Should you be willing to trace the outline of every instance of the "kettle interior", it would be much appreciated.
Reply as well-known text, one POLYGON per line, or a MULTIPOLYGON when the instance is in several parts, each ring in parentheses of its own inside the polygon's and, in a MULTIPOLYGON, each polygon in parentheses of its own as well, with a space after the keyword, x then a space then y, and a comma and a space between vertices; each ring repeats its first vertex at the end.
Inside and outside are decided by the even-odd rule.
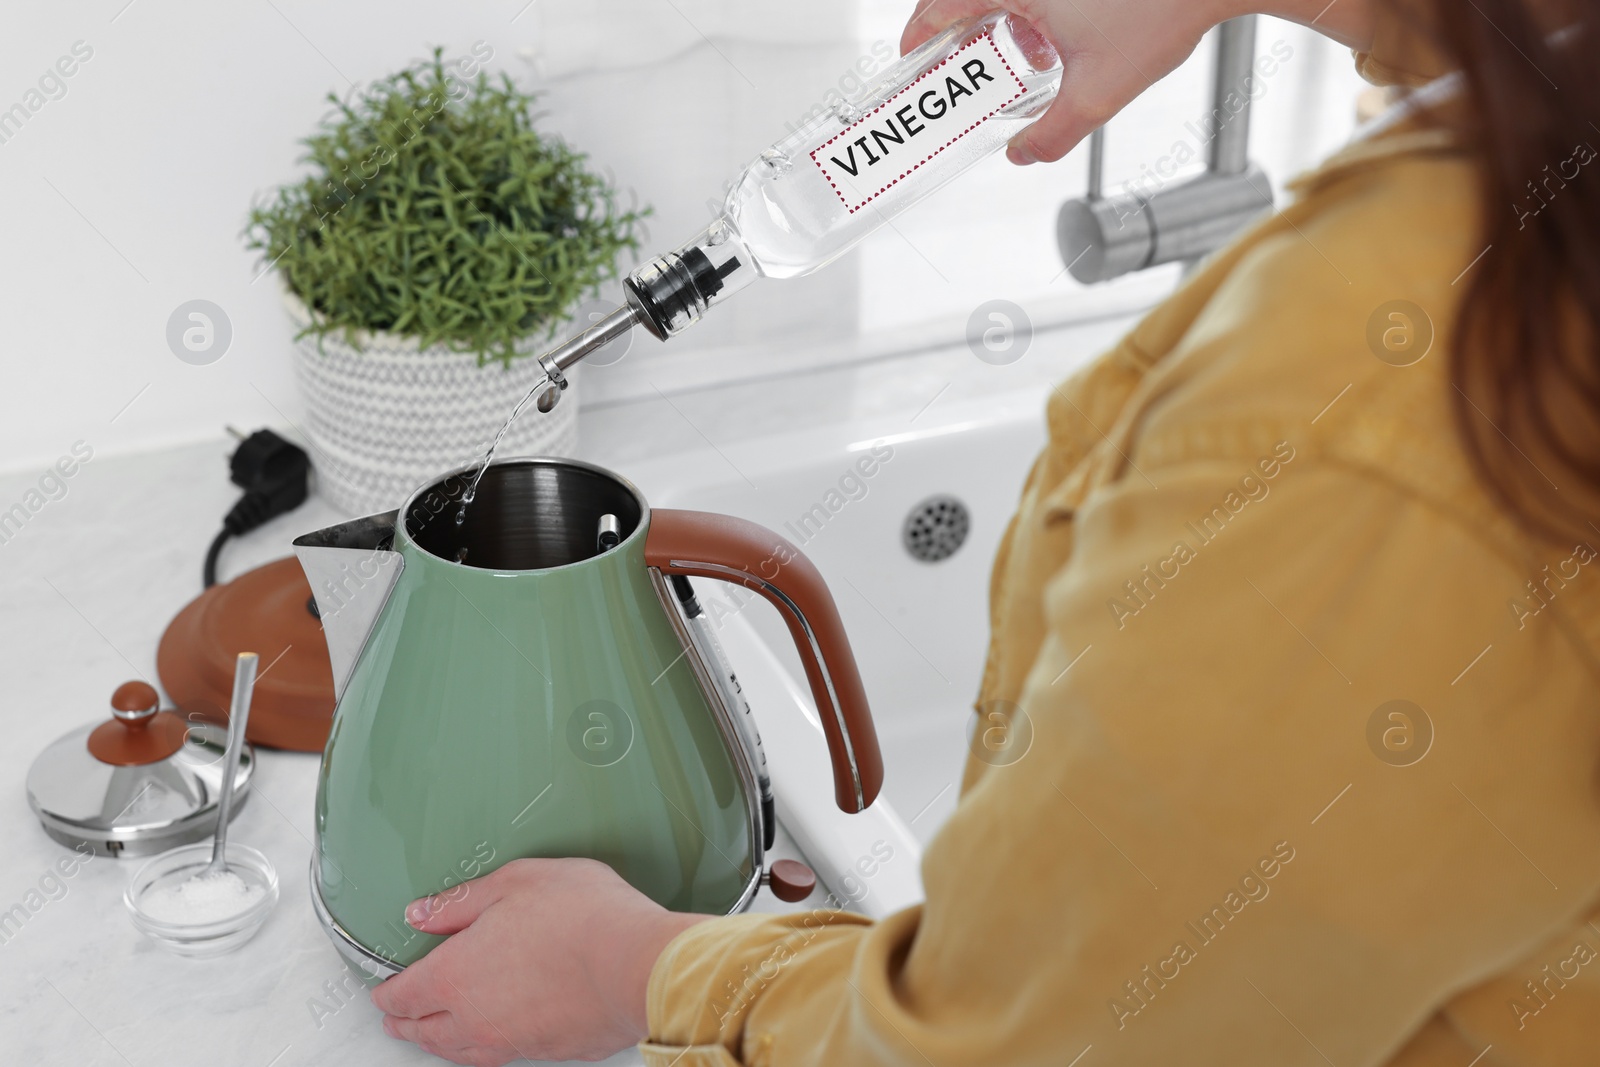
POLYGON ((579 563, 601 553, 596 534, 606 516, 614 517, 616 534, 624 541, 638 529, 648 508, 635 488, 608 472, 576 461, 545 457, 494 462, 483 475, 470 505, 461 503, 476 467, 455 472, 416 492, 403 509, 406 536, 423 552, 470 567, 497 570, 539 570, 579 563))

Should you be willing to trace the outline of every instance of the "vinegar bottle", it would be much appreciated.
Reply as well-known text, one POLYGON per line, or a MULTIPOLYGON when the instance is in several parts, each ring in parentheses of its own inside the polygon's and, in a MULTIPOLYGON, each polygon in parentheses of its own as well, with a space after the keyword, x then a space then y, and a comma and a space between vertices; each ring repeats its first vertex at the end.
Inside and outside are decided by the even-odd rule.
MULTIPOLYGON (((566 388, 561 371, 639 324, 663 341, 698 321, 707 310, 760 277, 787 278, 808 274, 830 263, 889 220, 997 150, 1037 118, 1055 97, 1063 74, 1059 57, 1030 24, 1001 11, 954 25, 906 55, 848 100, 807 122, 760 154, 734 181, 719 218, 688 243, 643 265, 624 280, 626 303, 539 359, 552 384, 566 388)), ((549 390, 550 405, 560 393, 549 390)))

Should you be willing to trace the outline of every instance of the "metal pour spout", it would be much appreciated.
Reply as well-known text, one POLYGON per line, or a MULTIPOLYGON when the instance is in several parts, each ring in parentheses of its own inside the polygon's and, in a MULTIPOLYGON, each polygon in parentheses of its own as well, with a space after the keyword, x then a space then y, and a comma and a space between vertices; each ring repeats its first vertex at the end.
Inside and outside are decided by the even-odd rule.
POLYGON ((563 372, 593 352, 627 333, 642 320, 640 311, 631 304, 625 304, 614 309, 599 320, 538 358, 539 363, 553 384, 565 389, 563 372))
POLYGON ((312 590, 329 652, 336 698, 341 696, 362 649, 403 569, 403 557, 392 548, 398 514, 397 510, 345 522, 300 536, 292 544, 312 590))
POLYGON ((680 249, 657 257, 631 273, 623 282, 626 302, 537 359, 549 382, 537 400, 540 412, 552 411, 568 384, 564 371, 640 324, 657 339, 666 340, 699 320, 707 309, 749 284, 757 274, 751 255, 726 221, 720 219, 680 249))

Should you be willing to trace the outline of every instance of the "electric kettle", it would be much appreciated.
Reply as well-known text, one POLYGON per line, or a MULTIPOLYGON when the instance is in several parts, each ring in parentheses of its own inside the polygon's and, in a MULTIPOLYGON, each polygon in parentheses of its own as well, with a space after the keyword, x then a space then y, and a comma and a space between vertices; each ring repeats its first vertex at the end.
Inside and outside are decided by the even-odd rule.
POLYGON ((873 803, 882 783, 882 760, 862 684, 832 596, 815 567, 788 541, 754 523, 718 514, 651 509, 636 488, 608 470, 565 458, 520 458, 492 463, 464 508, 470 467, 419 488, 398 510, 329 527, 295 540, 326 636, 338 702, 318 778, 311 884, 314 911, 345 960, 372 981, 397 973, 443 939, 411 929, 402 916, 408 902, 428 894, 470 892, 464 883, 518 857, 590 857, 607 863, 640 891, 673 910, 726 914, 744 909, 762 882, 774 817, 761 798, 759 739, 687 579, 691 576, 738 583, 777 606, 798 647, 828 743, 838 807, 853 814, 873 803))

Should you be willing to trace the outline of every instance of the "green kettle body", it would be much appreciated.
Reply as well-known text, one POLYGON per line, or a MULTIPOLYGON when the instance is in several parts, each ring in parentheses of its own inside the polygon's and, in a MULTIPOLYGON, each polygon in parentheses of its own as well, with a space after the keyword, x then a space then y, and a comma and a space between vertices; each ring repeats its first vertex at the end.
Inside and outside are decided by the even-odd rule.
POLYGON ((319 606, 339 696, 316 791, 313 904, 344 958, 375 980, 417 961, 441 940, 405 924, 405 905, 427 894, 471 892, 467 882, 519 857, 590 857, 607 863, 639 890, 669 909, 724 914, 745 908, 761 881, 765 830, 754 753, 716 672, 727 672, 679 607, 663 572, 739 580, 792 609, 816 656, 817 692, 838 703, 829 745, 853 779, 837 785, 841 806, 865 807, 881 783, 881 764, 853 660, 822 580, 796 564, 770 582, 738 561, 780 538, 750 523, 692 512, 652 512, 631 484, 599 468, 566 459, 518 459, 491 464, 464 513, 465 471, 420 488, 397 512, 330 527, 294 542, 319 606), (806 586, 790 597, 782 585, 806 586))

